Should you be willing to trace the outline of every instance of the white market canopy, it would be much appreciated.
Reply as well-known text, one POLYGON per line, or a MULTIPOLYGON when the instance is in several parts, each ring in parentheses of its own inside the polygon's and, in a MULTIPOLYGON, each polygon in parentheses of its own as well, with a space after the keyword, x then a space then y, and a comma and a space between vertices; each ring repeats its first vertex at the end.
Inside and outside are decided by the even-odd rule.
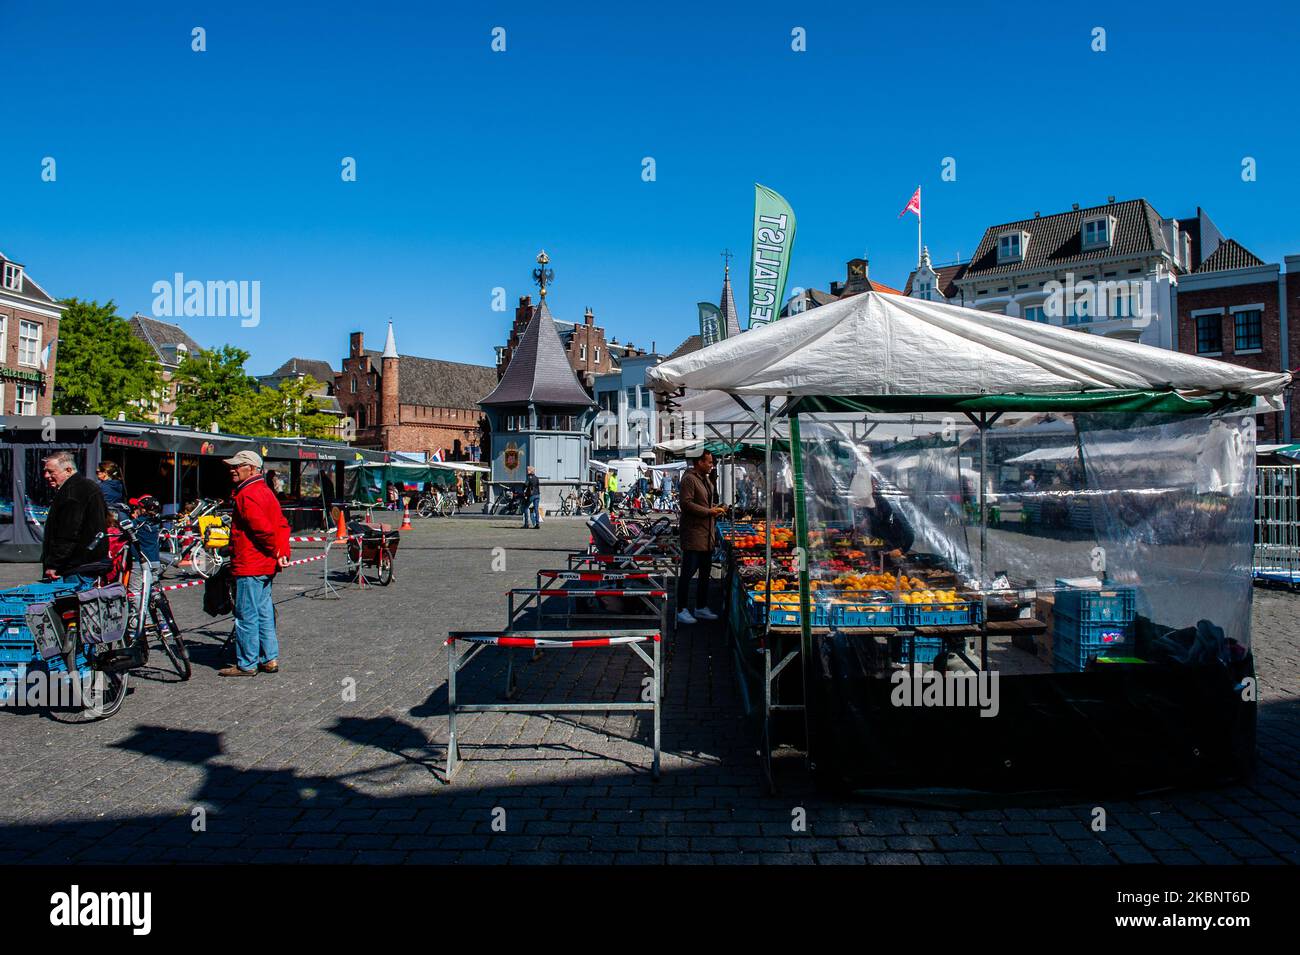
POLYGON ((1231 393, 1257 396, 1280 408, 1280 392, 1291 382, 1288 372, 1264 372, 1149 346, 961 307, 869 291, 742 334, 647 370, 647 380, 657 390, 693 389, 743 395, 826 396, 928 396, 1057 395, 1118 392, 1178 392, 1191 396, 1231 393))

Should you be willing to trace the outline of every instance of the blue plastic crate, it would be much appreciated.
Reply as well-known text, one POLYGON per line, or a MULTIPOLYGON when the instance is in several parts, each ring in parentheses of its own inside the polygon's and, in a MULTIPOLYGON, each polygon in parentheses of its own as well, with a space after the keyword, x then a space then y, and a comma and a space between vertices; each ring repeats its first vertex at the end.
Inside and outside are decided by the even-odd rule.
POLYGON ((25 665, 37 657, 33 636, 23 621, 11 617, 0 619, 0 624, 3 628, 0 632, 0 667, 8 666, 25 665))
POLYGON ((865 600, 860 603, 852 604, 830 603, 830 627, 902 627, 908 624, 910 606, 900 603, 888 603, 872 604, 865 600), (882 608, 872 610, 864 609, 867 605, 882 608))
POLYGON ((1053 644, 1067 642, 1087 650, 1107 650, 1115 646, 1123 646, 1131 642, 1132 621, 1120 622, 1096 622, 1082 623, 1074 618, 1053 614, 1053 644))
POLYGON ((1101 656, 1132 656, 1134 652, 1134 641, 1121 630, 1115 629, 1110 632, 1117 638, 1109 643, 1081 643, 1057 632, 1053 639, 1053 660, 1055 672, 1082 672, 1091 660, 1101 656))
POLYGON ((1065 616, 1085 624, 1096 623, 1129 623, 1134 619, 1136 611, 1136 590, 1130 587, 1117 587, 1098 590, 1084 589, 1063 589, 1056 592, 1052 615, 1056 617, 1065 616))
MULTIPOLYGON (((801 611, 798 604, 773 604, 770 609, 771 624, 775 626, 800 626, 802 621, 801 611)), ((830 625, 830 608, 828 604, 813 601, 812 606, 811 627, 825 627, 830 625)), ((765 613, 769 608, 765 603, 754 601, 752 594, 747 592, 746 598, 751 622, 755 625, 762 625, 766 619, 765 613)))
POLYGON ((908 623, 912 626, 977 625, 981 623, 983 618, 983 607, 979 601, 966 601, 958 604, 939 605, 946 609, 928 610, 923 608, 930 605, 909 605, 909 613, 908 623))
POLYGON ((915 637, 911 639, 901 638, 899 661, 905 664, 911 664, 915 662, 926 663, 932 663, 937 656, 944 648, 945 642, 942 638, 928 637, 915 637), (915 661, 909 649, 914 649, 915 661))

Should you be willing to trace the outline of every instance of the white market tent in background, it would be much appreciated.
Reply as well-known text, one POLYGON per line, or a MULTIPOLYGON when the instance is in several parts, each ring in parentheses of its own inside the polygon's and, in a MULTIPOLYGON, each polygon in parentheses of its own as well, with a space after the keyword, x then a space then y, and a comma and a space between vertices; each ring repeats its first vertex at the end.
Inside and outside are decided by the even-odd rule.
POLYGON ((872 292, 867 292, 717 343, 647 370, 647 379, 656 390, 692 389, 742 395, 800 396, 931 395, 1034 395, 1133 390, 1175 391, 1193 395, 1233 392, 1264 397, 1274 409, 1281 409, 1280 393, 1291 380, 1287 372, 1264 372, 1148 346, 956 306, 872 292))

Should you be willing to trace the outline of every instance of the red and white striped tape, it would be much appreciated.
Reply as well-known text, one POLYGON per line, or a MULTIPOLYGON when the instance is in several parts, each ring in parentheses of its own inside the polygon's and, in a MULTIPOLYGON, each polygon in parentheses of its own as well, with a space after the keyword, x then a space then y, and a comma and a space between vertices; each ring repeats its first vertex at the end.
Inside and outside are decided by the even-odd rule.
POLYGON ((607 597, 630 596, 666 597, 666 591, 662 590, 642 589, 577 589, 573 590, 562 588, 536 589, 516 588, 513 592, 527 594, 531 593, 546 597, 607 597))
POLYGON ((583 571, 539 570, 539 576, 551 579, 572 580, 587 582, 610 582, 626 580, 646 580, 652 576, 649 572, 629 573, 583 571))
POLYGON ((444 645, 461 641, 507 647, 572 648, 601 647, 644 642, 648 640, 660 641, 660 634, 656 633, 652 637, 640 636, 615 636, 594 638, 564 639, 536 638, 486 634, 482 635, 465 635, 449 636, 444 645))
MULTIPOLYGON (((206 579, 201 579, 166 585, 159 588, 163 592, 189 588, 199 586, 206 583, 206 579)), ((326 557, 325 553, 314 556, 291 561, 285 566, 294 566, 322 560, 326 557)))
POLYGON ((164 592, 184 589, 201 585, 207 582, 205 579, 200 579, 179 583, 166 585, 159 588, 160 591, 164 592))
POLYGON ((323 542, 335 540, 335 536, 292 536, 288 538, 290 542, 323 542))

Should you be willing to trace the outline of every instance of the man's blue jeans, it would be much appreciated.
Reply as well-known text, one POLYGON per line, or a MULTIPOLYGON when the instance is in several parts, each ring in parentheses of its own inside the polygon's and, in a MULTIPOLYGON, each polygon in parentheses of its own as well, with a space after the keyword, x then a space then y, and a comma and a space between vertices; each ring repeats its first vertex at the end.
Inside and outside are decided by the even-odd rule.
POLYGON ((272 586, 273 576, 236 576, 235 614, 236 664, 243 670, 254 670, 261 663, 278 660, 278 645, 272 596, 272 586))
POLYGON ((531 526, 540 527, 539 504, 540 506, 540 495, 533 495, 528 498, 527 505, 524 516, 523 527, 529 527, 531 517, 531 526))

